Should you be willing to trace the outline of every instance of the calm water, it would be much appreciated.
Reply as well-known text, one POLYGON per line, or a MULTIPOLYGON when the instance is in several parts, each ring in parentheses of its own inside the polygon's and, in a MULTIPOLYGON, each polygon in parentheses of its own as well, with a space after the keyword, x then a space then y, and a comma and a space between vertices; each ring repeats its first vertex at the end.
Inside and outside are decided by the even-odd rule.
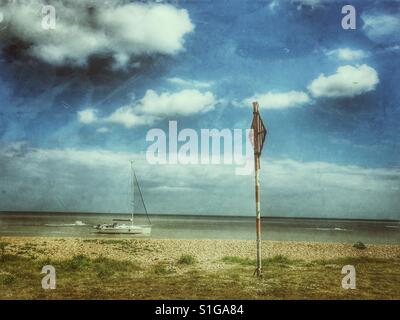
MULTIPOLYGON (((386 221, 360 221, 317 219, 265 218, 262 224, 262 238, 270 240, 295 241, 342 242, 352 243, 359 241, 367 243, 400 244, 400 222, 386 221)), ((95 233, 92 226, 101 223, 110 223, 113 218, 125 218, 130 216, 124 215, 97 214, 8 213, 0 213, 0 236, 21 236, 90 237, 104 236, 95 233), (69 224, 74 224, 78 219, 88 226, 65 226, 69 224), (46 224, 55 224, 58 226, 46 226, 46 224)), ((153 226, 151 238, 190 239, 255 239, 255 222, 253 217, 223 217, 201 216, 151 215, 153 226)), ((135 222, 145 224, 147 220, 143 217, 138 217, 135 222)), ((109 237, 122 237, 118 235, 105 235, 109 237)))

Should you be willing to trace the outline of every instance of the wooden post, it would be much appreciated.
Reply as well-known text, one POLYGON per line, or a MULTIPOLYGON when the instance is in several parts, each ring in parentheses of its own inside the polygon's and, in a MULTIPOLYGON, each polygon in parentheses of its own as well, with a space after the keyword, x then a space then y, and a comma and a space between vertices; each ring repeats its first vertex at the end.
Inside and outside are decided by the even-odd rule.
POLYGON ((260 158, 262 143, 260 135, 261 131, 260 124, 261 126, 261 121, 259 113, 259 106, 257 102, 253 102, 253 126, 254 148, 254 153, 255 175, 255 190, 256 212, 256 224, 257 258, 257 262, 256 271, 257 277, 262 277, 261 248, 261 225, 260 192, 260 183, 259 178, 260 162, 260 158))

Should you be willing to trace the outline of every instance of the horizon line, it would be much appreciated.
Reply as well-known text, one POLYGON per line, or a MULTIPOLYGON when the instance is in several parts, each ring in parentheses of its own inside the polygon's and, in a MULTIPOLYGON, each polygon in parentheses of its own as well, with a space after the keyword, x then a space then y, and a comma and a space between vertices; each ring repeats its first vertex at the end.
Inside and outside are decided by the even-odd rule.
MULTIPOLYGON (((293 216, 262 216, 261 218, 283 219, 287 219, 320 220, 337 220, 360 221, 385 221, 400 222, 400 219, 387 219, 365 218, 349 218, 327 217, 319 217, 307 216, 303 217, 293 216)), ((25 213, 40 214, 42 213, 47 214, 104 214, 119 215, 132 214, 127 212, 126 213, 116 212, 103 212, 81 211, 41 211, 11 210, 0 210, 0 214, 8 213, 21 214, 25 213)), ((217 217, 244 218, 252 218, 254 215, 243 215, 221 214, 207 214, 199 213, 195 214, 183 213, 147 213, 150 215, 167 216, 171 216, 208 217, 217 217)), ((145 215, 145 213, 136 213, 136 215, 145 215)), ((255 219, 255 213, 254 216, 255 219)))

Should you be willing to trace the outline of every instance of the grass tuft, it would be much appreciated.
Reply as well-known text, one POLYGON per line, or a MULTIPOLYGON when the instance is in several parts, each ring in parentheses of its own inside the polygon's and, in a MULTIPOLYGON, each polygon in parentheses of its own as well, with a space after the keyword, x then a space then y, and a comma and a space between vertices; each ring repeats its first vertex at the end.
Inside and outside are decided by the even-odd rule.
POLYGON ((16 278, 13 274, 5 274, 0 276, 2 284, 7 286, 11 285, 15 282, 16 278))
POLYGON ((111 270, 104 267, 105 266, 100 266, 102 267, 99 267, 97 272, 96 274, 98 278, 102 280, 106 280, 112 277, 115 273, 115 272, 111 270))
POLYGON ((81 270, 86 268, 90 266, 91 264, 91 259, 83 255, 78 255, 68 260, 64 261, 63 266, 64 264, 65 269, 70 270, 81 270))
POLYGON ((105 268, 109 270, 112 270, 116 272, 121 272, 139 270, 141 269, 140 266, 133 262, 129 261, 123 261, 111 259, 102 256, 97 258, 92 261, 95 267, 100 268, 105 268))
POLYGON ((4 259, 6 248, 9 244, 10 243, 4 242, 0 242, 0 260, 3 261, 4 261, 4 259))
POLYGON ((171 265, 169 265, 165 263, 157 263, 153 268, 153 272, 158 275, 166 275, 170 274, 175 273, 175 268, 171 265))
POLYGON ((0 261, 1 262, 5 263, 10 262, 16 262, 21 261, 21 262, 26 260, 26 259, 30 260, 28 258, 24 257, 14 254, 5 254, 1 256, 0 261))
POLYGON ((178 264, 185 265, 192 265, 196 263, 197 261, 197 260, 194 256, 187 254, 183 255, 181 255, 181 256, 178 260, 178 264))

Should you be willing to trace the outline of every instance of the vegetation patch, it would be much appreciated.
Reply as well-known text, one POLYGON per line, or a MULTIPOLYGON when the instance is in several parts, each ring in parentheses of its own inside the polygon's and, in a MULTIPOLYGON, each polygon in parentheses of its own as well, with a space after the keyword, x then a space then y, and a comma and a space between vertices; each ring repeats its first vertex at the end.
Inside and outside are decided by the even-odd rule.
POLYGON ((302 260, 294 260, 282 255, 276 255, 270 258, 262 259, 262 264, 266 266, 269 264, 287 265, 291 265, 302 262, 302 260))
POLYGON ((141 270, 141 267, 136 263, 129 261, 123 261, 111 259, 103 257, 99 257, 95 259, 92 262, 95 267, 99 268, 101 267, 118 272, 125 272, 130 271, 141 270))
POLYGON ((115 272, 102 266, 103 267, 98 267, 98 270, 96 274, 99 279, 104 280, 111 278, 115 273, 115 272))
POLYGON ((7 286, 13 284, 15 282, 16 278, 13 274, 1 274, 0 276, 0 280, 3 285, 7 286))
POLYGON ((194 265, 197 261, 197 260, 194 256, 187 254, 183 255, 181 255, 181 256, 178 260, 178 264, 185 265, 194 265))
MULTIPOLYGON (((293 260, 285 256, 281 255, 277 255, 270 258, 268 258, 262 259, 262 265, 266 267, 269 265, 291 265, 302 262, 301 260, 293 260)), ((222 258, 223 262, 231 264, 237 264, 245 266, 256 265, 256 260, 254 259, 246 258, 235 256, 226 256, 222 258)))
POLYGON ((153 268, 153 272, 158 275, 167 275, 172 274, 176 272, 176 268, 172 265, 164 262, 160 262, 162 263, 157 263, 153 268))
POLYGON ((380 264, 383 263, 392 263, 394 262, 388 259, 378 258, 373 258, 365 256, 360 256, 362 257, 345 257, 333 259, 319 259, 312 261, 313 264, 320 265, 332 265, 332 264, 345 266, 343 265, 350 265, 378 263, 380 264))
POLYGON ((3 254, 0 259, 0 262, 4 263, 11 262, 19 262, 17 261, 25 262, 25 261, 27 258, 20 256, 16 254, 3 254))
POLYGON ((0 259, 2 262, 6 253, 6 247, 10 244, 6 242, 0 242, 0 259))
POLYGON ((66 270, 74 271, 77 270, 82 270, 90 266, 91 263, 90 258, 87 257, 83 255, 77 255, 68 260, 64 261, 62 264, 66 270))
MULTIPOLYGON (((51 255, 39 259, 15 254, 23 245, 14 246, 5 242, 0 248, 0 299, 219 299, 400 299, 400 258, 370 258, 368 251, 360 252, 360 256, 310 261, 292 259, 288 256, 278 255, 263 259, 263 278, 259 279, 254 274, 256 262, 252 257, 225 256, 215 264, 201 260, 196 262, 196 256, 185 253, 175 259, 155 260, 153 254, 148 255, 141 265, 138 261, 113 259, 106 255, 95 257, 88 255, 65 256, 68 259, 56 259, 51 255), (344 275, 340 272, 343 265, 355 265, 357 272, 357 290, 343 290, 341 284, 344 275), (56 270, 57 290, 43 290, 40 283, 44 276, 41 272, 44 265, 53 265, 56 270)), ((113 252, 121 246, 135 246, 135 241, 120 242, 119 238, 117 243, 111 241, 113 252)), ((140 251, 147 243, 140 243, 140 251)))
POLYGON ((244 258, 236 256, 226 256, 221 259, 221 261, 226 263, 233 264, 245 265, 245 266, 249 265, 254 264, 254 260, 253 260, 249 258, 244 258))

